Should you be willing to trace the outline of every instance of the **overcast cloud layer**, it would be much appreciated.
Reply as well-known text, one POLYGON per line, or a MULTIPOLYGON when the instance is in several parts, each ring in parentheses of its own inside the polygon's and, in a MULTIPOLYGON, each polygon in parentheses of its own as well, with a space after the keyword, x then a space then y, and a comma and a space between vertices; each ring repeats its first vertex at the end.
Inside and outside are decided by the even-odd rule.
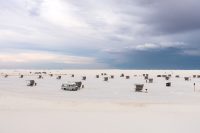
POLYGON ((2 52, 0 54, 0 68, 91 68, 124 68, 147 69, 198 69, 200 66, 200 13, 200 0, 100 0, 34 0, 0 0, 0 48, 2 52))

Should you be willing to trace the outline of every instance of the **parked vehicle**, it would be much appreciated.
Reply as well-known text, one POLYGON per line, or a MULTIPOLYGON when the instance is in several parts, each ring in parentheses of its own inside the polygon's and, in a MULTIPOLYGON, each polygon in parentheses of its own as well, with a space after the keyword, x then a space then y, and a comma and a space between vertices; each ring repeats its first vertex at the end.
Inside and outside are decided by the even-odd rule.
POLYGON ((61 76, 57 76, 56 80, 57 79, 61 79, 61 76))
POLYGON ((36 80, 28 80, 28 82, 27 86, 32 86, 30 87, 35 86, 38 84, 34 81, 36 80))
POLYGON ((80 89, 82 84, 82 82, 66 82, 68 83, 63 83, 61 87, 61 89, 69 91, 76 91, 80 89))

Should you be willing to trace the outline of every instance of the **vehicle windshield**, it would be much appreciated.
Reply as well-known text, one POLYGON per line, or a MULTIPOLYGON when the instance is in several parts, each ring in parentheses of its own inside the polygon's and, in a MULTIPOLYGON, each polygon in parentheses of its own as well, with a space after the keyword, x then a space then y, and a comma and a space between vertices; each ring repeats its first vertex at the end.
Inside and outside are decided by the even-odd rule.
POLYGON ((62 86, 66 87, 77 86, 75 84, 62 84, 62 86))

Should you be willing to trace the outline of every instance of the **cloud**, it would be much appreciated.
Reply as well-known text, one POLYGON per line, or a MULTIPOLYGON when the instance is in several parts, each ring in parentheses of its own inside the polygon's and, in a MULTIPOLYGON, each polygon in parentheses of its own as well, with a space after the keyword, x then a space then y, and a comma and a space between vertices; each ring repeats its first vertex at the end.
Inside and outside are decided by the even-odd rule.
POLYGON ((35 16, 41 15, 40 14, 40 9, 43 2, 43 0, 26 0, 25 3, 25 5, 27 9, 30 14, 30 15, 35 16))
POLYGON ((183 42, 162 42, 158 44, 150 43, 146 43, 142 45, 138 45, 134 47, 131 48, 134 50, 139 50, 143 51, 150 50, 157 50, 171 48, 178 48, 180 49, 184 47, 185 46, 187 45, 183 42))
POLYGON ((167 34, 175 34, 180 33, 187 32, 200 29, 200 14, 198 13, 200 10, 200 1, 198 0, 166 0, 168 1, 162 0, 143 0, 143 1, 139 3, 144 6, 150 11, 150 15, 147 15, 145 20, 144 18, 142 22, 153 25, 156 29, 157 34, 158 33, 167 34))
POLYGON ((87 24, 83 21, 81 17, 80 17, 75 13, 79 11, 77 7, 74 6, 69 3, 62 0, 53 0, 55 1, 44 0, 41 6, 40 13, 41 19, 43 19, 57 26, 59 26, 65 28, 75 28, 74 30, 76 30, 76 28, 83 28, 87 28, 87 24))
MULTIPOLYGON (((6 0, 0 0, 0 49, 20 49, 25 51, 16 54, 18 58, 18 61, 9 50, 4 52, 6 54, 1 53, 1 61, 5 60, 27 62, 27 60, 37 61, 36 59, 32 59, 30 54, 37 54, 31 56, 36 56, 42 51, 43 56, 39 60, 52 61, 59 60, 58 63, 63 62, 73 63, 82 60, 87 63, 87 59, 81 59, 77 57, 91 57, 108 66, 114 66, 111 60, 114 59, 133 60, 133 57, 123 56, 132 52, 147 52, 163 50, 164 51, 171 48, 178 49, 179 52, 189 56, 196 52, 188 52, 187 50, 199 49, 200 18, 199 14, 200 8, 200 4, 199 0, 143 0, 103 0, 99 1, 87 0, 80 0, 76 1, 72 0, 6 0), (30 57, 27 55, 27 59, 22 58, 23 54, 29 54, 30 57), (33 53, 28 53, 32 50, 36 51, 33 53), (70 52, 69 56, 62 53, 69 53, 70 52)), ((175 51, 174 53, 180 54, 175 51)))
POLYGON ((149 43, 141 44, 133 46, 126 47, 118 49, 114 48, 106 49, 103 50, 103 52, 116 54, 120 54, 125 53, 131 51, 145 51, 160 50, 171 48, 176 48, 182 50, 184 50, 187 45, 186 43, 182 42, 161 42, 159 43, 149 43))
POLYGON ((200 49, 187 49, 181 52, 183 53, 180 53, 184 55, 195 56, 200 56, 200 49))
POLYGON ((74 56, 68 55, 63 55, 54 53, 40 52, 36 51, 38 52, 29 51, 29 52, 10 53, 1 53, 0 56, 0 63, 34 63, 48 62, 53 63, 73 64, 89 64, 96 63, 96 62, 95 58, 89 57, 74 56))
POLYGON ((31 42, 38 47, 53 47, 57 46, 62 47, 68 47, 81 46, 90 47, 95 44, 95 49, 104 48, 109 45, 117 39, 124 44, 131 41, 135 40, 133 37, 134 32, 140 31, 144 25, 137 23, 134 27, 131 25, 138 21, 138 16, 129 14, 126 12, 138 12, 137 9, 139 7, 130 6, 125 10, 126 6, 128 6, 126 2, 121 2, 120 1, 121 5, 112 0, 99 2, 95 1, 86 0, 77 2, 72 1, 56 0, 52 1, 48 0, 16 0, 15 2, 12 0, 8 0, 5 4, 4 9, 0 11, 1 15, 0 22, 0 26, 2 30, 0 31, 1 37, 1 43, 10 43, 14 44, 19 43, 27 43, 31 42), (10 6, 9 6, 11 2, 15 5, 15 10, 10 6), (122 4, 124 8, 121 7, 122 4))

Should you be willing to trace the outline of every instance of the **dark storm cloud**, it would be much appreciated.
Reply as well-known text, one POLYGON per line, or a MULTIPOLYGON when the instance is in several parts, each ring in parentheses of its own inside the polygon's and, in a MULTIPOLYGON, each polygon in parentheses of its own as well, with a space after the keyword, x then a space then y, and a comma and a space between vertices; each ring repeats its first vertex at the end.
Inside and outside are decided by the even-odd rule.
POLYGON ((186 51, 188 52, 187 54, 185 53, 183 54, 181 50, 177 48, 168 48, 164 49, 159 49, 148 51, 138 51, 128 50, 124 53, 117 52, 108 54, 107 56, 111 57, 105 59, 113 63, 113 66, 117 67, 115 68, 132 69, 130 68, 139 69, 199 69, 200 67, 200 60, 199 55, 200 54, 196 53, 200 51, 186 51), (191 54, 190 55, 190 56, 187 55, 191 54))
POLYGON ((142 7, 143 3, 145 7, 149 9, 150 13, 150 15, 145 16, 143 20, 146 23, 156 28, 158 34, 159 33, 168 34, 179 33, 188 32, 194 30, 199 30, 200 28, 200 1, 198 0, 148 0, 140 3, 142 7))

